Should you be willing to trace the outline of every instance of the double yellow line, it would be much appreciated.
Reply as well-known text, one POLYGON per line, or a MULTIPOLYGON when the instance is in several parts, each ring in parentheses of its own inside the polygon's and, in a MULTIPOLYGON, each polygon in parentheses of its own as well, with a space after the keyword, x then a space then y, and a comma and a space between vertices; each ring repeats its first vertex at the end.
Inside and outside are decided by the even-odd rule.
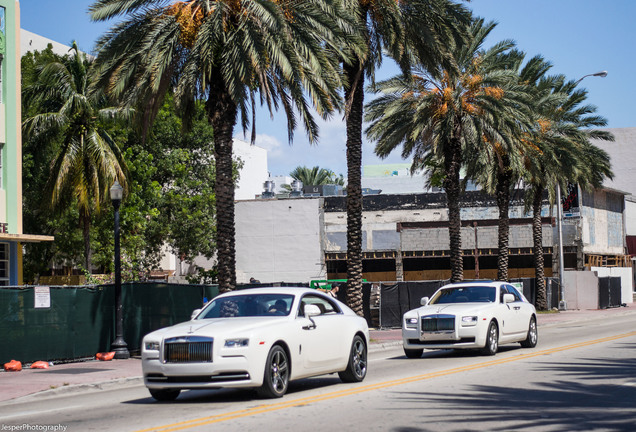
POLYGON ((544 350, 528 352, 520 355, 505 357, 472 365, 465 366, 404 378, 367 385, 354 387, 324 394, 264 405, 217 415, 200 418, 153 428, 144 429, 136 432, 166 432, 177 431, 226 421, 308 404, 387 388, 454 374, 541 356, 612 341, 636 335, 636 331, 627 333, 578 343, 544 350))

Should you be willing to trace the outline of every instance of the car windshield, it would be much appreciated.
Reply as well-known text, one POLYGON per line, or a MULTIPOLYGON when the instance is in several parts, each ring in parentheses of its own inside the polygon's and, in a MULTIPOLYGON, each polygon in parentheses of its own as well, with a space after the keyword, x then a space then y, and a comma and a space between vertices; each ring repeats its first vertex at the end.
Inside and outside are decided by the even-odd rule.
POLYGON ((468 303, 469 302, 494 302, 496 298, 496 288, 489 286, 466 286, 446 288, 439 291, 434 296, 429 303, 430 304, 468 303))
POLYGON ((237 295, 213 299, 204 309, 197 319, 240 317, 269 316, 285 316, 289 315, 294 296, 287 294, 279 294, 274 293, 270 294, 237 295))

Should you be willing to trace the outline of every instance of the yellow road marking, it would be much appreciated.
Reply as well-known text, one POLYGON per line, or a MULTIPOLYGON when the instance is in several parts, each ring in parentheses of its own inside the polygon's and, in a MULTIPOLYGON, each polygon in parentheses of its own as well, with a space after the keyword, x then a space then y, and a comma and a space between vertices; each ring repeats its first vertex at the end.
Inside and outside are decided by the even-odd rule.
POLYGON ((535 351, 510 357, 501 358, 472 365, 464 366, 440 371, 368 385, 357 386, 349 389, 340 390, 328 393, 259 406, 217 415, 200 418, 153 428, 144 429, 136 432, 170 432, 217 423, 230 420, 283 409, 367 392, 415 382, 483 368, 565 351, 620 339, 636 335, 636 331, 622 334, 539 351, 535 351))

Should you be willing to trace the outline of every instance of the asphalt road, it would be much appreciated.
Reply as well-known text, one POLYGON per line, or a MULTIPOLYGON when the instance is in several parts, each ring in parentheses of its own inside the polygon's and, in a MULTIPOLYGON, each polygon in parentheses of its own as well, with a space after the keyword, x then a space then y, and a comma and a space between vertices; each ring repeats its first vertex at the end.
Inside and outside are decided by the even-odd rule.
POLYGON ((125 431, 332 431, 358 430, 407 432, 414 431, 562 431, 613 430, 632 431, 636 429, 636 319, 632 316, 618 316, 602 321, 577 322, 539 329, 539 345, 534 349, 522 349, 518 345, 504 346, 495 357, 485 357, 472 353, 448 351, 429 351, 420 359, 405 359, 400 347, 371 353, 368 378, 361 384, 342 384, 335 374, 291 383, 289 394, 278 400, 259 399, 250 391, 226 390, 184 392, 175 403, 156 403, 142 386, 134 384, 96 392, 62 395, 48 399, 30 398, 0 406, 0 430, 47 430, 72 431, 108 430, 125 431), (40 429, 16 429, 25 425, 40 429))

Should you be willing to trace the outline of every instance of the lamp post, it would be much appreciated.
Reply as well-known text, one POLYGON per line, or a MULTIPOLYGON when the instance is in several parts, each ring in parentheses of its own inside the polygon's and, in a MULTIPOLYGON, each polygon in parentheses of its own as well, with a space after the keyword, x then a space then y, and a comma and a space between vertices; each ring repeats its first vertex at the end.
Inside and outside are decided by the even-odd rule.
POLYGON ((120 246, 119 210, 123 194, 123 188, 117 180, 110 189, 110 196, 114 209, 114 250, 115 280, 115 286, 116 326, 116 337, 111 345, 111 349, 115 352, 115 359, 129 359, 130 355, 123 337, 123 310, 122 299, 121 276, 120 246))
POLYGON ((577 84, 581 82, 584 78, 591 76, 606 77, 608 73, 607 71, 601 71, 596 73, 585 75, 578 80, 577 80, 575 84, 577 84))
MULTIPOLYGON (((563 216, 562 212, 561 191, 560 185, 557 183, 556 189, 557 203, 557 227, 558 245, 559 267, 559 285, 560 295, 559 310, 567 310, 567 305, 564 296, 564 264, 563 247, 562 224, 563 216)), ((592 76, 602 77, 603 78, 607 76, 608 72, 606 71, 601 71, 599 72, 585 75, 576 81, 575 85, 581 82, 584 78, 592 76)))

